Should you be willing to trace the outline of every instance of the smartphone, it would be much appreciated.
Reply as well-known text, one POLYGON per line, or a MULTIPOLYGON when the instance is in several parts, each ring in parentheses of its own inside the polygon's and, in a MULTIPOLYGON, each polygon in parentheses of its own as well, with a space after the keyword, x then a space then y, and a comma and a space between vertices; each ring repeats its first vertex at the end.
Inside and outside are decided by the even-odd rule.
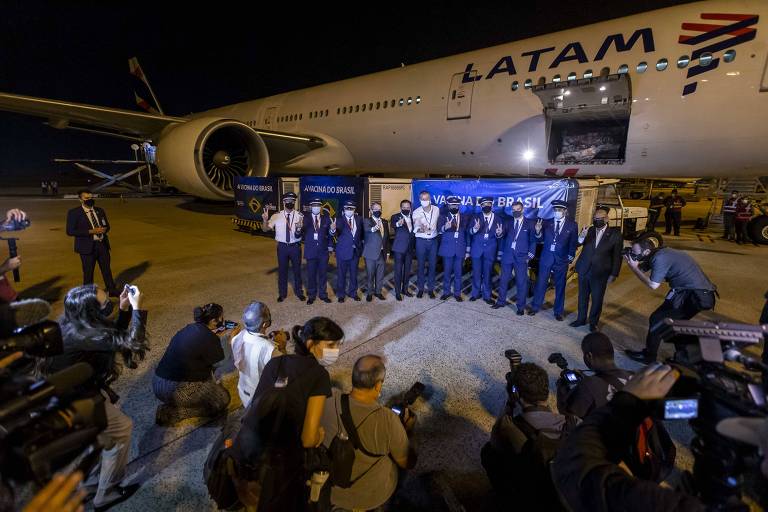
POLYGON ((125 290, 129 292, 130 295, 135 295, 136 288, 132 285, 128 284, 125 285, 125 290))
POLYGON ((565 379, 570 383, 575 383, 579 381, 579 376, 573 371, 568 371, 564 373, 564 375, 565 379))
POLYGON ((401 416, 402 412, 402 408, 398 406, 394 406, 390 408, 393 412, 399 416, 401 416))
POLYGON ((233 321, 226 320, 225 319, 224 324, 225 329, 232 329, 236 327, 237 327, 238 323, 233 321))
POLYGON ((667 420, 693 419, 698 417, 698 398, 693 398, 691 399, 668 399, 664 401, 664 419, 667 420))

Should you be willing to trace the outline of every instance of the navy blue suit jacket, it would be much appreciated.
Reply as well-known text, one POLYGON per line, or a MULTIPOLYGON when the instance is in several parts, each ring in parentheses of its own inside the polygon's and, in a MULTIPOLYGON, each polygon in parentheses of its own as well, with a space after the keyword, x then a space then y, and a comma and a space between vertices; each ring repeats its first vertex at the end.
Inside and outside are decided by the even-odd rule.
POLYGON ((515 238, 514 223, 515 219, 511 218, 506 221, 504 230, 506 235, 499 244, 499 249, 502 253, 501 264, 511 264, 517 261, 526 260, 529 253, 536 253, 535 220, 522 218, 522 225, 516 239, 515 238), (516 242, 514 250, 512 247, 512 242, 516 242))
POLYGON ((361 257, 362 251, 362 243, 363 225, 361 216, 355 214, 352 219, 356 226, 356 231, 354 237, 348 224, 348 220, 344 215, 336 219, 336 258, 340 260, 348 260, 361 257))
POLYGON ((556 264, 567 263, 574 258, 578 242, 578 227, 575 221, 569 219, 565 219, 559 235, 557 236, 555 250, 553 253, 550 249, 552 244, 555 239, 555 220, 546 220, 543 225, 541 237, 537 238, 538 242, 544 245, 541 256, 542 260, 553 257, 556 264))
MULTIPOLYGON (((394 239, 391 248, 393 252, 404 253, 413 252, 415 241, 415 236, 413 232, 409 232, 407 224, 404 222, 401 227, 397 227, 397 223, 401 218, 402 214, 399 213, 392 216, 390 220, 390 225, 394 232, 394 239)), ((411 219, 411 226, 413 226, 413 222, 411 219)))
MULTIPOLYGON (((88 233, 92 226, 85 212, 81 206, 68 210, 66 230, 68 236, 74 237, 74 252, 81 254, 88 254, 92 253, 94 244, 93 235, 88 233)), ((110 250, 109 240, 107 234, 110 228, 106 215, 103 209, 95 206, 93 209, 101 225, 106 228, 103 239, 106 248, 110 250)))
POLYGON ((312 259, 327 255, 330 240, 329 231, 331 223, 330 217, 324 213, 320 213, 320 226, 318 232, 318 240, 314 239, 315 230, 313 222, 313 215, 309 212, 305 212, 303 219, 302 235, 304 243, 304 255, 305 259, 312 259))
POLYGON ((504 218, 497 213, 494 213, 494 218, 489 230, 487 240, 485 236, 484 214, 480 213, 473 216, 468 228, 468 232, 471 236, 471 258, 477 258, 484 256, 495 259, 498 247, 498 241, 496 235, 497 228, 504 225, 504 218), (472 230, 475 224, 477 218, 480 222, 480 230, 476 233, 472 234, 472 230))
POLYGON ((437 229, 442 235, 438 252, 438 256, 445 257, 464 256, 469 245, 469 239, 468 230, 473 217, 471 214, 460 214, 459 225, 457 230, 445 229, 446 224, 450 218, 450 214, 441 214, 438 219, 437 229), (458 231, 458 238, 455 236, 458 231))

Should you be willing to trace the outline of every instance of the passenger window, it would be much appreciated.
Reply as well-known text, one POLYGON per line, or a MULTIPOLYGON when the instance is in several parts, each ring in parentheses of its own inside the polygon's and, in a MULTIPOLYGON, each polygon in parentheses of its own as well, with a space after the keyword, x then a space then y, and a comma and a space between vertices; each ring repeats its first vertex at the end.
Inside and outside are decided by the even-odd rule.
POLYGON ((724 54, 723 58, 724 62, 729 63, 735 60, 736 53, 735 50, 731 49, 727 51, 724 54))
POLYGON ((400 98, 399 102, 399 106, 401 106, 401 108, 404 104, 404 99, 402 98, 400 98))
POLYGON ((366 110, 366 104, 363 104, 362 107, 362 111, 365 112, 366 110))
POLYGON ((353 106, 349 106, 349 113, 352 113, 353 111, 353 106))
POLYGON ((388 101, 384 101, 383 103, 383 107, 385 110, 388 106, 388 101))
POLYGON ((519 84, 518 81, 513 81, 511 86, 511 90, 514 91, 515 91, 519 88, 519 84))
POLYGON ((577 79, 577 76, 575 72, 571 72, 570 74, 569 72, 567 79, 568 81, 572 81, 577 79))
POLYGON ((341 108, 337 108, 337 114, 338 116, 341 112, 341 108))
POLYGON ((561 76, 558 74, 557 74, 553 77, 552 81, 556 83, 561 81, 561 76))
POLYGON ((421 98, 422 97, 418 96, 416 98, 416 103, 419 104, 420 104, 421 100, 421 98))
POLYGON ((533 84, 531 79, 526 79, 524 83, 524 87, 525 89, 529 89, 531 88, 533 84))
POLYGON ((656 66, 657 71, 663 71, 667 68, 668 64, 668 60, 666 58, 662 58, 657 61, 656 66))
POLYGON ((636 70, 638 73, 642 73, 646 71, 648 66, 647 63, 648 62, 642 61, 637 65, 636 70))
POLYGON ((677 61, 677 67, 681 69, 687 67, 690 62, 690 59, 688 55, 684 55, 680 57, 679 57, 677 61))
POLYGON ((610 69, 609 67, 605 67, 601 69, 600 75, 601 77, 605 77, 609 75, 610 73, 610 69))
POLYGON ((394 107, 396 102, 393 98, 390 103, 390 107, 394 107))
POLYGON ((369 111, 372 110, 373 110, 373 103, 371 103, 373 102, 369 103, 369 111))
POLYGON ((412 97, 408 97, 407 100, 407 104, 410 105, 412 104, 412 97))
POLYGON ((589 69, 585 71, 583 75, 583 78, 592 78, 593 74, 593 70, 589 69))
POLYGON ((379 110, 381 105, 381 103, 382 102, 378 101, 376 103, 376 109, 379 110))
POLYGON ((360 105, 356 105, 355 107, 355 111, 356 113, 360 111, 360 105))
POLYGON ((329 111, 327 108, 325 111, 325 116, 327 117, 329 115, 329 111))
POLYGON ((300 113, 299 116, 299 120, 302 120, 303 118, 303 114, 300 113))
POLYGON ((542 76, 538 80, 538 85, 545 85, 546 83, 546 78, 542 76))
POLYGON ((624 74, 628 73, 629 67, 627 64, 624 64, 620 65, 617 71, 618 74, 624 74))
POLYGON ((710 65, 713 59, 713 57, 711 53, 707 52, 700 55, 699 61, 700 65, 705 67, 710 65))

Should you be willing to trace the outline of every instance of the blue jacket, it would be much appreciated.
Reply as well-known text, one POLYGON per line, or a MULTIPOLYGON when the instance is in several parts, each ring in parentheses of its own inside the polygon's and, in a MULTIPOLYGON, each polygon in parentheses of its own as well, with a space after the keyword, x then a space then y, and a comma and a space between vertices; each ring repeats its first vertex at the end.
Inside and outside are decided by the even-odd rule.
POLYGON ((504 218, 498 213, 494 212, 494 216, 492 224, 487 231, 488 237, 485 237, 486 231, 484 224, 484 216, 482 213, 474 215, 470 222, 468 229, 468 234, 471 235, 471 258, 477 258, 484 256, 496 259, 498 243, 496 232, 498 227, 504 228, 504 218), (475 224, 475 220, 480 220, 480 230, 473 234, 472 230, 475 224))
MULTIPOLYGON (((399 213, 392 216, 390 220, 390 225, 394 232, 394 239, 392 243, 391 250, 394 252, 403 253, 412 252, 415 244, 415 236, 413 232, 409 232, 407 224, 405 222, 401 227, 397 227, 397 223, 401 218, 402 214, 399 213)), ((411 226, 413 226, 413 222, 411 218, 411 226)))
POLYGON ((499 249, 502 253, 501 264, 511 264, 521 260, 526 261, 529 253, 536 253, 535 220, 523 218, 521 228, 515 240, 514 221, 514 217, 506 220, 504 231, 506 236, 499 244, 499 249), (513 250, 512 248, 513 242, 516 242, 513 250))
POLYGON ((362 255, 362 245, 363 225, 361 216, 355 214, 352 220, 356 225, 356 229, 354 237, 348 223, 348 219, 342 215, 336 219, 336 256, 337 260, 348 260, 358 258, 362 255))
POLYGON ((315 230, 313 222, 313 215, 309 212, 304 212, 302 231, 302 236, 304 244, 304 255, 305 259, 312 259, 327 255, 330 242, 329 230, 331 223, 330 217, 325 213, 319 214, 320 222, 320 226, 318 232, 318 240, 314 239, 315 230))
POLYGON ((550 249, 555 237, 554 227, 556 222, 551 219, 544 222, 541 236, 536 238, 539 243, 543 243, 543 247, 541 259, 546 260, 553 257, 556 264, 566 264, 575 257, 575 254, 578 243, 578 227, 575 221, 569 219, 565 219, 560 233, 557 237, 554 253, 550 249))
POLYGON ((438 222, 437 227, 440 234, 442 235, 438 251, 438 255, 442 257, 452 257, 457 256, 464 257, 469 246, 469 238, 468 231, 472 218, 472 214, 460 214, 460 221, 456 230, 450 229, 445 229, 445 225, 451 217, 449 213, 447 214, 441 214, 438 218, 438 222), (458 237, 455 236, 458 232, 458 237))

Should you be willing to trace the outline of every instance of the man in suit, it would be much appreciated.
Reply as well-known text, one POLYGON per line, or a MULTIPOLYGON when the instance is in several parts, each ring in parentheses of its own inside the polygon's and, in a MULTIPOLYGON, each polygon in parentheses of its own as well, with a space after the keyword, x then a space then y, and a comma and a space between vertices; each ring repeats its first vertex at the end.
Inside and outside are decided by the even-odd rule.
POLYGON ((578 318, 569 325, 576 328, 585 325, 587 321, 587 312, 591 296, 592 303, 588 318, 590 332, 598 331, 598 325, 607 284, 615 281, 618 276, 621 266, 623 239, 620 229, 607 226, 609 208, 598 206, 593 217, 593 227, 585 227, 580 234, 578 242, 582 247, 581 253, 576 263, 575 269, 578 274, 579 289, 578 304, 578 318))
POLYGON ((503 228, 504 222, 500 215, 493 212, 493 197, 483 197, 480 202, 481 213, 475 216, 468 230, 472 237, 470 253, 472 260, 472 292, 469 301, 476 301, 482 296, 483 300, 490 305, 494 304, 491 297, 492 291, 491 283, 492 279, 493 264, 497 257, 498 241, 503 235, 503 228))
POLYGON ((299 230, 303 237, 304 247, 304 255, 307 265, 307 289, 308 295, 307 304, 312 305, 318 295, 323 302, 330 303, 331 301, 327 294, 327 271, 329 259, 330 231, 336 229, 336 220, 331 221, 330 216, 322 210, 322 202, 318 199, 311 199, 310 204, 310 211, 304 213, 299 230))
POLYGON ((306 300, 303 291, 301 268, 302 251, 301 246, 301 234, 298 228, 303 222, 303 214, 294 210, 297 197, 294 192, 283 193, 282 200, 284 209, 270 216, 266 208, 262 214, 262 231, 267 232, 274 229, 277 246, 278 274, 278 294, 277 302, 283 302, 287 295, 289 266, 292 270, 294 279, 294 292, 300 301, 306 300))
POLYGON ((447 300, 451 295, 451 284, 453 283, 453 295, 457 302, 462 302, 462 273, 464 260, 468 258, 469 240, 467 233, 470 225, 471 215, 461 215, 460 210, 461 200, 455 196, 447 197, 448 213, 439 215, 438 228, 441 235, 441 239, 438 254, 443 260, 444 275, 443 282, 443 294, 440 300, 447 300))
POLYGON ((578 227, 576 222, 567 218, 568 211, 566 201, 555 200, 551 202, 554 212, 554 219, 545 223, 541 219, 537 220, 534 230, 537 241, 543 244, 533 301, 528 311, 529 316, 535 315, 541 308, 548 285, 550 273, 552 273, 555 286, 554 316, 557 321, 563 321, 566 282, 569 265, 574 259, 578 241, 578 227))
POLYGON ((363 220, 364 235, 363 256, 365 260, 367 283, 367 301, 371 302, 374 295, 381 300, 386 300, 381 292, 384 279, 386 262, 389 252, 389 225, 387 221, 381 218, 382 212, 382 205, 377 202, 372 202, 370 209, 370 217, 363 220))
POLYGON ((362 253, 363 225, 361 216, 355 214, 356 206, 354 201, 348 199, 343 205, 343 216, 337 220, 335 232, 332 232, 336 237, 337 285, 338 302, 342 304, 345 300, 345 294, 356 301, 360 301, 357 291, 358 287, 358 264, 362 253))
POLYGON ((74 237, 74 251, 80 255, 83 274, 83 284, 92 284, 95 265, 97 261, 105 284, 105 289, 113 298, 120 295, 113 278, 110 266, 110 245, 108 235, 110 226, 105 213, 103 209, 95 206, 93 195, 87 190, 79 190, 78 195, 81 205, 68 211, 66 229, 67 235, 74 237))
POLYGON ((492 309, 499 309, 506 306, 508 286, 512 276, 513 270, 515 275, 517 315, 522 316, 525 309, 529 287, 528 268, 528 262, 535 256, 536 242, 534 221, 524 217, 524 206, 522 202, 518 201, 512 204, 512 218, 507 220, 504 229, 505 236, 499 247, 502 252, 501 263, 501 272, 498 298, 492 309))
POLYGON ((400 202, 400 213, 396 214, 391 217, 390 224, 394 231, 394 238, 391 249, 394 256, 394 280, 396 299, 402 302, 402 295, 413 297, 408 289, 415 247, 415 241, 413 220, 411 215, 412 209, 412 203, 407 199, 400 202))

